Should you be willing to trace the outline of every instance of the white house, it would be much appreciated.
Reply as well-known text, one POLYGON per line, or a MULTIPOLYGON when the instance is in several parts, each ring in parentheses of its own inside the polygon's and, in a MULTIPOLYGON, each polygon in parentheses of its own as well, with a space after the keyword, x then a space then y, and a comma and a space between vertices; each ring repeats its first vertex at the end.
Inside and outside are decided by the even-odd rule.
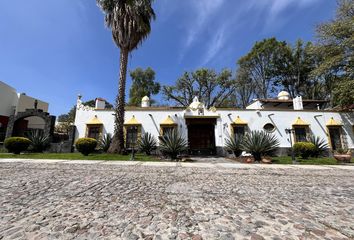
MULTIPOLYGON (((327 101, 317 100, 302 100, 302 98, 290 99, 288 93, 282 91, 276 99, 256 99, 246 109, 228 108, 218 108, 212 107, 207 109, 196 97, 189 107, 156 107, 150 106, 148 97, 142 98, 142 107, 126 107, 124 128, 127 148, 143 134, 149 132, 157 138, 167 130, 173 128, 177 129, 188 141, 191 154, 224 154, 225 139, 231 136, 237 138, 252 130, 264 130, 275 135, 280 140, 280 149, 279 154, 283 154, 290 146, 289 136, 295 142, 308 140, 312 136, 316 136, 326 140, 331 149, 346 148, 354 149, 354 112, 344 112, 322 109, 327 101), (284 129, 293 129, 291 136, 284 129)), ((75 138, 90 137, 100 139, 105 133, 114 133, 114 110, 105 108, 104 99, 96 99, 96 108, 84 106, 79 95, 77 104, 75 124, 77 129, 75 138)))
MULTIPOLYGON (((18 93, 15 89, 1 81, 0 82, 0 143, 4 140, 8 123, 10 116, 16 114, 20 112, 24 112, 28 109, 33 109, 36 102, 36 108, 43 112, 48 112, 49 104, 45 102, 26 95, 25 93, 18 93)), ((43 119, 35 116, 30 116, 23 119, 19 119, 15 124, 14 129, 14 135, 22 135, 23 131, 27 129, 44 129, 45 124, 43 119)))

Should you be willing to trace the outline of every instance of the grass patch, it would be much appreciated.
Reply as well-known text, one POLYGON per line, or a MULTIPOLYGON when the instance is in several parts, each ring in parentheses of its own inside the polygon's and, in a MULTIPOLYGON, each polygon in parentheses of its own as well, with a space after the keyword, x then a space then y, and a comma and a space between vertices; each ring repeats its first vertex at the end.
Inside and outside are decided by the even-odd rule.
MULTIPOLYGON (((296 159, 299 164, 306 165, 336 165, 338 164, 336 159, 327 157, 319 158, 314 158, 302 159, 301 157, 297 157, 296 159)), ((272 163, 277 164, 292 164, 292 160, 290 156, 286 156, 282 157, 273 157, 272 159, 272 163)), ((353 160, 352 158, 351 163, 354 163, 354 159, 353 160)))
MULTIPOLYGON (((130 160, 130 155, 108 154, 105 153, 101 154, 91 154, 88 156, 84 156, 80 153, 29 153, 17 155, 9 153, 2 153, 1 155, 0 153, 0 158, 26 159, 51 159, 74 160, 101 160, 122 161, 126 161, 130 160)), ((148 156, 143 154, 136 154, 135 156, 135 160, 138 161, 158 161, 157 157, 152 156, 148 156)))

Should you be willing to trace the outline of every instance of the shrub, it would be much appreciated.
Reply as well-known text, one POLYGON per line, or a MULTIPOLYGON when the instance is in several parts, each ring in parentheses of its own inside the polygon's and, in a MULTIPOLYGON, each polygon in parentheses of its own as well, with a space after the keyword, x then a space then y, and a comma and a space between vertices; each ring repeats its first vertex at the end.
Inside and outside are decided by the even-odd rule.
POLYGON ((351 152, 349 149, 345 148, 339 148, 335 150, 334 153, 337 154, 341 155, 344 154, 345 155, 346 154, 350 154, 351 152))
POLYGON ((177 159, 177 155, 181 152, 187 150, 188 143, 187 142, 181 135, 177 130, 174 130, 166 132, 166 134, 160 137, 160 150, 163 155, 167 156, 172 160, 173 160, 177 159))
POLYGON ((309 142, 298 142, 294 144, 293 148, 295 155, 300 156, 304 159, 306 159, 310 156, 316 151, 316 147, 313 143, 309 142))
POLYGON ((324 139, 322 139, 319 137, 312 136, 311 139, 311 144, 312 142, 315 146, 315 149, 313 153, 311 155, 312 157, 316 157, 316 158, 323 155, 323 154, 328 147, 328 145, 324 139))
POLYGON ((151 134, 147 132, 147 134, 146 132, 138 142, 139 150, 139 151, 143 152, 147 155, 151 155, 151 152, 156 149, 157 145, 157 142, 155 138, 151 134))
POLYGON ((50 145, 50 139, 49 135, 43 133, 43 131, 36 129, 27 133, 27 136, 28 138, 31 142, 29 149, 30 151, 35 152, 42 152, 47 149, 50 145))
POLYGON ((274 151, 279 146, 279 142, 277 138, 273 135, 264 131, 252 131, 244 136, 244 138, 241 144, 241 146, 242 150, 246 151, 252 154, 255 160, 256 161, 260 162, 262 157, 262 156, 267 155, 274 151))
POLYGON ((94 151, 98 143, 96 139, 90 138, 81 138, 77 140, 75 144, 77 150, 85 156, 87 156, 94 151))
POLYGON ((112 135, 110 133, 106 133, 108 134, 105 134, 103 138, 101 139, 99 143, 100 149, 102 149, 103 152, 107 152, 111 144, 112 140, 112 135))
POLYGON ((234 153, 235 157, 239 157, 241 155, 242 151, 241 145, 242 143, 242 139, 235 139, 234 137, 230 136, 229 138, 225 139, 225 146, 226 150, 230 151, 234 153))
POLYGON ((31 143, 31 142, 28 138, 20 137, 12 137, 5 139, 4 144, 5 147, 10 153, 19 154, 23 151, 27 150, 31 143))

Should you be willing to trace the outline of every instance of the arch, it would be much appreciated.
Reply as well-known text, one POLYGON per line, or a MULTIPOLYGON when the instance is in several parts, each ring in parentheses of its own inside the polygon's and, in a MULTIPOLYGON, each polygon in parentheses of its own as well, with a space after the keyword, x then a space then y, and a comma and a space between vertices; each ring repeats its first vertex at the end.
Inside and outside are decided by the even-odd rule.
POLYGON ((19 120, 24 119, 28 117, 34 117, 32 116, 38 117, 43 119, 45 123, 44 130, 44 134, 49 134, 47 135, 52 136, 54 131, 55 117, 50 115, 46 112, 41 111, 43 110, 33 109, 26 109, 26 111, 24 112, 19 112, 15 115, 10 115, 6 133, 6 138, 11 137, 13 133, 15 123, 19 120))

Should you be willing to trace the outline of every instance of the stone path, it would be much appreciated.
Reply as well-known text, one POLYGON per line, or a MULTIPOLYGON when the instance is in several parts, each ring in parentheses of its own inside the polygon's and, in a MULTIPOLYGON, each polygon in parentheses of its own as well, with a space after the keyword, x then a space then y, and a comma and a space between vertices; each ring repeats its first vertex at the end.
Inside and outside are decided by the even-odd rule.
POLYGON ((148 163, 126 162, 42 160, 6 160, 0 160, 0 239, 194 239, 253 239, 354 239, 354 168, 350 166, 304 166, 254 165, 227 163, 148 163))

